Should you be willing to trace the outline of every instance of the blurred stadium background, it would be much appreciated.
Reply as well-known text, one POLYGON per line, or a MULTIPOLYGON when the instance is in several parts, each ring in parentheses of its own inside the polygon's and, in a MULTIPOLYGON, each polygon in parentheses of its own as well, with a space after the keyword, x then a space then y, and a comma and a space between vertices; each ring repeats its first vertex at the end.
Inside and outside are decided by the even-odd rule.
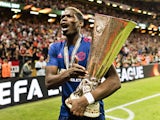
POLYGON ((80 9, 84 14, 85 24, 82 30, 83 35, 91 38, 94 22, 94 13, 99 13, 135 21, 137 25, 129 37, 116 58, 114 64, 120 76, 122 84, 122 88, 116 93, 104 100, 105 104, 106 114, 107 119, 126 120, 160 120, 160 63, 160 0, 1 0, 0 3, 0 72, 2 73, 3 60, 7 59, 12 68, 10 77, 4 78, 0 75, 0 119, 13 120, 57 120, 59 112, 59 108, 61 101, 59 96, 60 94, 61 88, 55 88, 55 90, 47 91, 44 85, 44 77, 37 77, 36 74, 35 64, 39 59, 40 56, 44 56, 45 60, 47 60, 48 47, 50 43, 63 39, 63 37, 60 30, 59 23, 60 16, 66 6, 74 6, 80 9), (19 78, 19 74, 22 66, 25 62, 26 58, 32 58, 32 77, 23 78, 19 78))

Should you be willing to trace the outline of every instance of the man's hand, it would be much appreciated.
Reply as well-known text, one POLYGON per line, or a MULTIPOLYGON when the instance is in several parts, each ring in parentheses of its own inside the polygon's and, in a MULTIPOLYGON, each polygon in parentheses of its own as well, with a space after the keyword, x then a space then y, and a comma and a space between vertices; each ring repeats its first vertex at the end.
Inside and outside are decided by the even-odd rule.
POLYGON ((69 78, 84 78, 85 75, 88 74, 88 73, 84 67, 78 64, 75 63, 73 64, 72 65, 69 69, 64 71, 63 74, 63 76, 65 76, 69 78))
POLYGON ((88 71, 86 71, 85 67, 82 66, 78 64, 78 58, 75 54, 74 63, 70 66, 69 71, 71 72, 70 75, 71 77, 84 78, 85 75, 88 74, 88 71))
POLYGON ((89 105, 87 99, 83 96, 77 99, 73 99, 71 100, 70 98, 68 102, 72 105, 72 108, 70 110, 72 114, 73 112, 73 115, 80 116, 84 116, 84 112, 85 112, 87 106, 89 105))

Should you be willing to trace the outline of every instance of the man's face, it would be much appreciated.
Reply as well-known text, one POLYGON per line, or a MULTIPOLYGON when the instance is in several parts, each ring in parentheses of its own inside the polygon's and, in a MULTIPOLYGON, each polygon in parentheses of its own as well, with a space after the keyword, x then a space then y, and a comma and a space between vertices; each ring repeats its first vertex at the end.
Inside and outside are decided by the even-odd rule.
POLYGON ((70 35, 74 34, 78 32, 80 28, 80 22, 76 16, 74 12, 75 11, 69 10, 65 10, 62 15, 61 18, 60 24, 62 28, 63 34, 66 35, 70 35))

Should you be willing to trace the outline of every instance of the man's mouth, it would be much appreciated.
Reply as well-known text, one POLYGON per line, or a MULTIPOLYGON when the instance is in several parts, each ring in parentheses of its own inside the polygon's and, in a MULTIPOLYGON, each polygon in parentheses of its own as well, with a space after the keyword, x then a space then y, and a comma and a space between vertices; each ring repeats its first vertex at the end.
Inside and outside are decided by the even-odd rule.
POLYGON ((68 30, 68 26, 70 25, 65 24, 61 24, 62 30, 63 31, 64 31, 68 30))

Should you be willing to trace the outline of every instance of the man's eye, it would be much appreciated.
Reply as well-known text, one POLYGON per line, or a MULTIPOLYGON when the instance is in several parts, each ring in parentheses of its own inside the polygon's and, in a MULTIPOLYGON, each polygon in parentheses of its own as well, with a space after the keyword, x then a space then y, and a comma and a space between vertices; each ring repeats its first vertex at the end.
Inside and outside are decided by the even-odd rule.
POLYGON ((67 15, 67 17, 70 17, 68 18, 73 17, 71 15, 67 15))
POLYGON ((61 19, 65 17, 63 14, 61 17, 61 19))

